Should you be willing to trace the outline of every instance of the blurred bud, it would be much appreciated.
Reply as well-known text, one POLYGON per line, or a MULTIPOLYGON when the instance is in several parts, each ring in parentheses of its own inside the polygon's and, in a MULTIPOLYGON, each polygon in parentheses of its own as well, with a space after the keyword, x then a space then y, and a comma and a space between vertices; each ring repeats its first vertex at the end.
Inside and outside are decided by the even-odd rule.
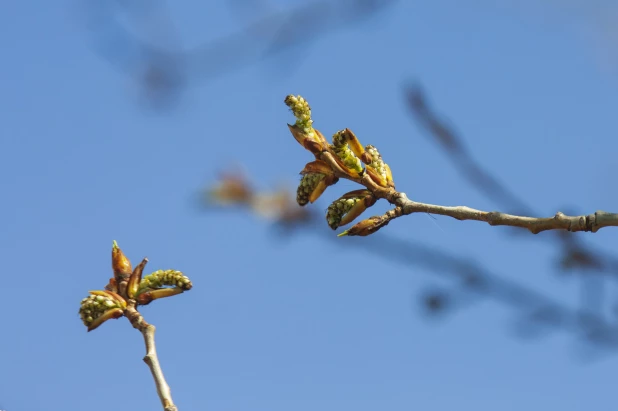
POLYGON ((242 176, 228 174, 230 175, 223 175, 218 185, 210 189, 206 192, 207 202, 223 205, 236 204, 248 204, 251 200, 253 196, 253 192, 249 185, 242 176))
POLYGON ((98 327, 104 322, 110 319, 116 319, 123 316, 123 310, 126 305, 126 301, 124 304, 120 302, 120 296, 111 296, 106 291, 95 291, 81 301, 79 313, 83 323, 88 327, 88 331, 92 331, 98 327))
POLYGON ((112 266, 115 278, 117 282, 128 279, 132 272, 132 268, 131 264, 129 260, 118 246, 116 241, 114 239, 112 250, 112 266))
POLYGON ((384 216, 373 216, 361 221, 353 226, 349 229, 343 232, 338 235, 339 237, 344 236, 367 236, 374 233, 384 226, 388 224, 389 220, 384 216))
POLYGON ((328 225, 334 230, 339 227, 347 224, 351 222, 369 207, 376 203, 376 198, 367 190, 356 190, 345 194, 340 198, 334 201, 328 208, 326 216, 328 225))

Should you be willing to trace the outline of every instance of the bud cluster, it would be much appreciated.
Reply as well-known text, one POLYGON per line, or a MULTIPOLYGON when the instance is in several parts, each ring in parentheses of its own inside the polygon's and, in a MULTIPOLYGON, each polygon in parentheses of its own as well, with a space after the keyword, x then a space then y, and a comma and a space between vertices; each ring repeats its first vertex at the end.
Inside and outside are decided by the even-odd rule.
MULTIPOLYGON (((316 161, 307 164, 301 172, 302 177, 297 190, 297 202, 300 206, 304 206, 317 200, 329 185, 336 184, 340 176, 357 181, 367 173, 369 179, 379 186, 385 188, 395 188, 390 168, 383 160, 376 147, 372 145, 363 146, 353 132, 347 128, 335 133, 332 138, 332 144, 328 143, 321 132, 313 128, 313 122, 309 105, 305 99, 300 96, 288 95, 285 99, 285 103, 291 110, 296 118, 296 123, 288 126, 295 139, 306 149, 315 155, 316 161), (331 153, 330 164, 321 159, 328 159, 322 155, 326 152, 331 153)), ((376 197, 368 190, 357 190, 345 194, 329 206, 326 215, 327 224, 333 229, 350 223, 369 207, 376 203, 376 197)), ((373 230, 365 224, 363 230, 354 230, 346 235, 366 235, 378 229, 373 230)), ((386 223, 381 222, 380 227, 386 223)))
POLYGON ((90 295, 82 300, 79 312, 82 322, 88 327, 88 331, 92 331, 108 320, 122 317, 130 302, 134 308, 138 304, 145 305, 156 299, 167 297, 181 293, 192 288, 192 284, 188 277, 178 271, 172 270, 160 270, 142 278, 142 272, 148 261, 145 257, 133 270, 129 260, 114 240, 112 250, 112 267, 114 276, 104 290, 98 291, 90 291, 90 295), (165 286, 172 286, 172 288, 160 288, 165 286))

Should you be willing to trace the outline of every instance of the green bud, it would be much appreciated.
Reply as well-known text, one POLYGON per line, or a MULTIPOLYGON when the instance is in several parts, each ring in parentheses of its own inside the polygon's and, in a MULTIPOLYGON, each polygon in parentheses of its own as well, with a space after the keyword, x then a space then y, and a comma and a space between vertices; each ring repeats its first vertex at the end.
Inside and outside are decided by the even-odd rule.
POLYGON ((183 290, 189 290, 192 288, 192 284, 188 277, 185 276, 182 272, 174 270, 159 270, 146 276, 140 282, 136 295, 139 295, 145 292, 167 286, 177 287, 183 290))
POLYGON ((312 125, 313 121, 311 118, 311 111, 310 107, 308 103, 302 96, 298 95, 299 96, 288 95, 284 101, 286 105, 290 108, 296 118, 296 125, 301 128, 304 133, 308 134, 312 134, 313 130, 312 125))
POLYGON ((330 147, 331 149, 343 163, 348 169, 358 174, 361 174, 363 170, 363 167, 360 159, 353 153, 348 144, 348 141, 346 135, 346 130, 341 130, 333 135, 333 143, 330 147))
POLYGON ((97 327, 109 318, 118 318, 122 316, 123 304, 113 297, 99 294, 93 294, 81 300, 80 308, 79 312, 82 322, 88 327, 90 331, 97 327))
POLYGON ((312 192, 317 188, 319 183, 324 179, 325 175, 320 173, 309 173, 302 176, 300 183, 297 189, 297 194, 296 198, 297 202, 300 206, 306 205, 309 201, 312 192))

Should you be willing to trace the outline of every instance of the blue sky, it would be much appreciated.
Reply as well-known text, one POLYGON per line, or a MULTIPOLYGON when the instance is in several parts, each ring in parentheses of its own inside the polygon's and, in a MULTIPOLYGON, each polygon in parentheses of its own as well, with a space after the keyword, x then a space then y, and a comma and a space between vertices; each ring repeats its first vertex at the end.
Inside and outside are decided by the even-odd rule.
MULTIPOLYGON (((406 264, 331 241, 327 224, 285 239, 274 236, 269 222, 246 213, 199 212, 191 202, 197 190, 215 181, 218 171, 240 163, 261 190, 287 184, 293 190, 300 170, 312 157, 295 143, 285 124, 294 120, 282 101, 286 94, 301 94, 311 102, 316 127, 327 135, 349 126, 365 144, 375 144, 392 168, 397 186, 415 201, 489 209, 501 208, 468 184, 438 146, 415 124, 406 108, 401 86, 407 81, 420 82, 431 102, 460 132, 474 158, 545 216, 566 209, 581 213, 617 210, 614 189, 618 94, 617 33, 610 24, 618 9, 611 1, 525 1, 517 2, 436 0, 431 2, 399 1, 373 19, 332 31, 312 19, 299 19, 298 25, 325 32, 315 41, 220 76, 192 81, 207 66, 195 66, 178 103, 170 110, 146 109, 133 79, 94 51, 108 40, 87 23, 85 2, 6 2, 0 15, 0 45, 3 51, 0 81, 1 225, 0 244, 5 275, 0 306, 0 408, 8 411, 61 410, 156 409, 160 407, 148 369, 141 360, 145 349, 140 335, 122 318, 87 334, 77 315, 80 300, 92 289, 101 289, 111 275, 110 254, 114 238, 135 264, 148 255, 148 271, 171 268, 183 271, 195 283, 191 292, 143 308, 146 319, 156 325, 160 359, 179 410, 261 411, 349 410, 546 410, 611 409, 618 358, 613 351, 592 361, 583 361, 575 335, 558 330, 533 341, 516 338, 513 327, 522 314, 490 299, 479 299, 435 322, 423 315, 418 297, 430 287, 457 288, 457 284, 421 264, 406 264)), ((512 236, 508 230, 477 223, 415 215, 395 221, 371 239, 338 238, 341 243, 392 238, 421 244, 472 261, 493 274, 531 288, 576 310, 581 281, 556 270, 557 250, 548 236, 512 236)), ((167 5, 177 38, 157 19, 156 34, 171 44, 190 48, 240 30, 259 10, 238 16, 222 2, 185 1, 167 5)), ((611 253, 618 237, 615 229, 575 234, 588 246, 611 253)), ((358 187, 343 181, 326 193, 312 209, 324 210, 337 195, 358 187)), ((616 298, 616 284, 605 281, 605 295, 616 298)), ((121 42, 111 48, 121 53, 127 45, 121 42)))

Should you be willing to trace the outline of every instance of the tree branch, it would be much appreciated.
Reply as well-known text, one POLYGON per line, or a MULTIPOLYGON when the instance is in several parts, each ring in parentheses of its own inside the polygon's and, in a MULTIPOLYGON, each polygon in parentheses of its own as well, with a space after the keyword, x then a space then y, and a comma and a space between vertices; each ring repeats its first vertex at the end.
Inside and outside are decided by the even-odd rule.
POLYGON ((156 327, 146 322, 143 317, 135 308, 136 302, 132 299, 125 310, 125 315, 129 320, 134 328, 140 331, 143 335, 146 348, 146 354, 143 360, 149 368, 154 379, 158 395, 163 406, 164 411, 179 411, 172 399, 170 388, 166 381, 158 359, 154 336, 156 327))
POLYGON ((549 230, 566 230, 571 232, 584 231, 595 232, 604 227, 618 226, 618 214, 605 212, 600 210, 588 215, 574 216, 568 216, 558 211, 553 217, 541 218, 512 215, 496 211, 483 211, 464 206, 443 206, 417 202, 408 199, 405 193, 397 191, 393 188, 385 188, 376 184, 366 172, 359 178, 352 177, 343 170, 336 161, 331 153, 326 151, 321 153, 320 158, 330 165, 337 177, 353 181, 364 186, 373 193, 375 197, 385 199, 397 207, 380 217, 379 228, 387 224, 392 220, 399 217, 419 212, 448 216, 460 220, 469 220, 482 221, 494 226, 508 226, 524 228, 535 234, 549 230))

